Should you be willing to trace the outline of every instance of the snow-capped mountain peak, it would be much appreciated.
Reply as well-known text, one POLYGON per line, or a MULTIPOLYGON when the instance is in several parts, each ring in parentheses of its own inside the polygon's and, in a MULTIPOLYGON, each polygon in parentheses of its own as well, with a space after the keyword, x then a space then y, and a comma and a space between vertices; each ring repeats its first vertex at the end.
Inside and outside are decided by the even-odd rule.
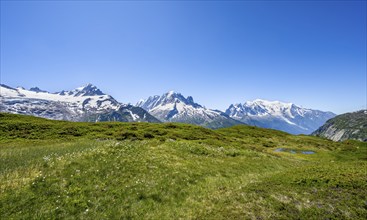
POLYGON ((160 96, 159 95, 151 96, 148 99, 139 101, 136 105, 146 110, 161 121, 181 122, 195 124, 213 128, 231 126, 229 125, 240 124, 240 122, 232 119, 226 115, 222 112, 208 109, 195 102, 192 96, 184 97, 181 93, 170 91, 160 96))
POLYGON ((94 85, 90 83, 86 84, 87 85, 82 86, 70 91, 63 91, 55 93, 56 94, 63 95, 67 95, 76 97, 85 96, 98 96, 105 95, 103 92, 94 85))
POLYGON ((272 101, 260 99, 256 99, 252 101, 247 101, 243 104, 249 106, 251 106, 257 105, 258 106, 262 106, 268 108, 290 108, 293 104, 294 103, 289 103, 277 101, 272 101))
POLYGON ((180 105, 180 103, 182 103, 181 105, 186 105, 191 106, 194 108, 203 108, 202 106, 194 102, 193 98, 189 95, 186 99, 180 92, 169 91, 160 96, 159 95, 151 96, 147 99, 146 100, 142 99, 135 105, 143 108, 147 110, 152 110, 157 107, 161 108, 165 106, 169 108, 174 106, 176 104, 180 105))
POLYGON ((165 92, 166 96, 171 96, 175 94, 179 94, 181 93, 177 93, 173 90, 168 91, 166 94, 165 92))
POLYGON ((63 91, 54 93, 50 93, 42 90, 37 87, 27 90, 23 88, 14 88, 4 85, 0 85, 0 94, 1 100, 0 107, 0 111, 7 112, 32 115, 52 119, 58 119, 76 121, 83 121, 93 119, 93 121, 107 120, 128 121, 150 121, 157 122, 159 121, 150 115, 145 110, 133 106, 120 103, 111 96, 105 94, 95 86, 89 83, 88 85, 82 86, 70 91, 63 91))
POLYGON ((308 134, 315 130, 330 118, 336 116, 333 113, 303 108, 292 103, 288 103, 277 101, 271 101, 259 99, 256 99, 252 101, 247 101, 243 104, 238 104, 230 105, 226 112, 231 117, 235 119, 251 125, 256 125, 261 127, 272 128, 297 134, 302 133, 308 134))
MULTIPOLYGON (((246 101, 242 106, 242 110, 245 109, 249 110, 248 113, 250 115, 266 116, 267 115, 276 115, 280 116, 285 114, 293 119, 294 117, 291 110, 293 108, 299 108, 299 107, 291 103, 287 103, 278 101, 271 101, 259 99, 255 99, 254 101, 246 101)), ((236 105, 240 107, 240 104, 236 105)))

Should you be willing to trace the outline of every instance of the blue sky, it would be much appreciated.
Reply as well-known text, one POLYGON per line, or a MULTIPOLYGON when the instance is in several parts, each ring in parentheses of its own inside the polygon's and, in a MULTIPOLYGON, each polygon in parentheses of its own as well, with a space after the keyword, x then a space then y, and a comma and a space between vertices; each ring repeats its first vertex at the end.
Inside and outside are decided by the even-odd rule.
POLYGON ((192 95, 195 101, 210 108, 224 110, 231 104, 259 98, 292 102, 305 107, 331 111, 338 113, 357 110, 366 107, 367 98, 366 57, 366 1, 239 1, 159 2, 81 1, 1 1, 1 82, 10 86, 37 87, 53 92, 72 89, 90 82, 123 103, 136 103, 139 99, 171 90, 178 91, 187 96, 192 95))

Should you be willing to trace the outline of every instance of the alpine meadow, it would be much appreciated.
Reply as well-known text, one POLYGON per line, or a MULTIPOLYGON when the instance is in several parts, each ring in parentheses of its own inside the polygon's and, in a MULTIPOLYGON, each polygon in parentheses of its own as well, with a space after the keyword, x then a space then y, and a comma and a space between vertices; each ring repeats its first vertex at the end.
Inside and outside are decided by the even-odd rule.
POLYGON ((279 131, 241 125, 216 130, 212 130, 197 126, 177 123, 132 123, 112 122, 90 123, 55 121, 33 117, 1 113, 0 118, 1 167, 0 174, 0 211, 2 219, 180 219, 308 219, 312 218, 345 219, 364 219, 367 214, 367 185, 366 181, 367 151, 367 143, 355 141, 336 142, 315 137, 301 135, 295 136, 279 131))
POLYGON ((367 220, 367 0, 290 1, 237 1, 104 1, 100 0, 66 1, 22 1, 0 0, 0 220, 64 220, 241 220, 340 220, 367 220))

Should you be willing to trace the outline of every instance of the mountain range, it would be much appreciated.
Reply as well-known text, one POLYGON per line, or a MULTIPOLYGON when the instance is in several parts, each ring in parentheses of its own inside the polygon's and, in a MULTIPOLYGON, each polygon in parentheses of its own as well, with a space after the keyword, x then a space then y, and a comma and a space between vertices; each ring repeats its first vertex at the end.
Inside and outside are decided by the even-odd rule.
POLYGON ((326 112, 304 108, 303 108, 292 103, 285 103, 277 101, 269 101, 258 99, 252 101, 248 101, 243 104, 236 104, 228 106, 230 107, 224 112, 231 117, 246 124, 261 127, 280 130, 295 134, 310 134, 324 124, 327 120, 336 116, 333 112, 326 112))
POLYGON ((100 121, 147 122, 160 122, 143 109, 131 105, 119 103, 111 96, 105 94, 95 86, 91 84, 86 85, 70 91, 63 91, 54 93, 50 93, 42 90, 36 87, 29 90, 27 90, 21 87, 14 88, 4 85, 0 85, 0 95, 1 99, 0 106, 0 111, 5 112, 32 115, 50 119, 74 121, 92 121, 96 122, 100 121))
POLYGON ((93 122, 106 121, 141 122, 179 122, 199 125, 213 129, 231 126, 241 124, 247 124, 260 127, 276 129, 288 132, 294 134, 309 134, 321 126, 329 119, 336 115, 333 113, 303 108, 291 103, 285 103, 277 101, 268 101, 259 99, 252 101, 248 101, 243 104, 231 104, 225 112, 207 108, 195 102, 192 96, 186 97, 179 93, 172 91, 159 95, 151 96, 146 99, 141 100, 135 105, 120 103, 111 96, 104 93, 94 85, 90 84, 82 86, 70 91, 64 91, 52 93, 43 90, 37 87, 32 88, 28 90, 21 87, 13 88, 9 86, 1 84, 0 89, 0 112, 5 112, 38 116, 50 119, 76 121, 89 121, 93 122))
POLYGON ((215 128, 228 127, 239 124, 244 124, 241 122, 231 118, 226 114, 218 110, 214 110, 208 109, 195 102, 191 96, 185 98, 182 94, 171 91, 160 96, 156 95, 150 97, 145 100, 141 100, 135 105, 146 110, 155 117, 164 122, 179 122, 199 125, 210 128, 215 128))

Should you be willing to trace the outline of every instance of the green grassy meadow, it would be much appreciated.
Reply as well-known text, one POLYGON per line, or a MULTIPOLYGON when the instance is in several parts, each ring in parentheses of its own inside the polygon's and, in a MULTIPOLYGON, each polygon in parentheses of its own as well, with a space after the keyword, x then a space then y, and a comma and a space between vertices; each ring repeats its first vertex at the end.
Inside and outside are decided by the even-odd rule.
POLYGON ((213 130, 191 125, 175 123, 120 123, 116 122, 88 123, 53 121, 34 117, 0 113, 0 219, 367 219, 367 144, 356 141, 347 141, 338 143, 316 137, 302 135, 296 136, 273 130, 241 125, 223 129, 213 130), (314 154, 303 154, 307 151, 314 154))

